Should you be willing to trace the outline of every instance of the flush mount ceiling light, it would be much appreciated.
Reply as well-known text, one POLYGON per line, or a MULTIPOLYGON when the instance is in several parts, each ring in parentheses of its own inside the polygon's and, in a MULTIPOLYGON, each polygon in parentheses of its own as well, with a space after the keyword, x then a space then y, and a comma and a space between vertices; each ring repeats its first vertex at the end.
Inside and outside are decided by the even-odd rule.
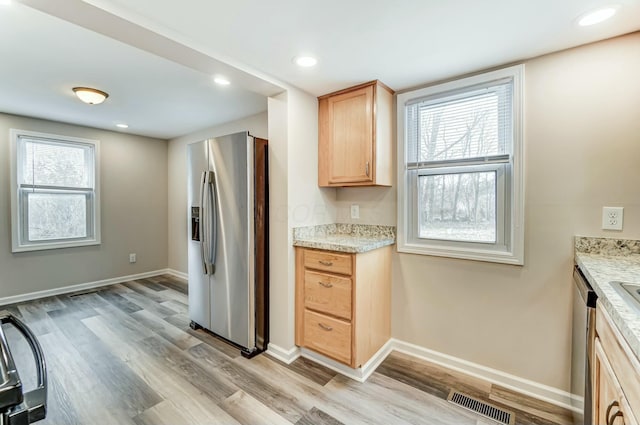
POLYGON ((309 56, 297 56, 293 58, 293 62, 297 65, 301 67, 312 67, 316 65, 317 63, 317 59, 313 57, 309 56))
POLYGON ((127 129, 129 126, 127 124, 123 123, 120 123, 116 124, 116 127, 123 129, 127 129))
POLYGON ((224 85, 222 86, 230 85, 230 81, 223 77, 215 77, 214 80, 215 83, 219 85, 224 85))
POLYGON ((578 21, 578 25, 583 26, 588 26, 597 24, 602 22, 612 17, 616 14, 617 10, 617 6, 608 6, 606 7, 589 12, 580 17, 578 21))
POLYGON ((105 92, 97 89, 84 87, 74 87, 73 90, 76 95, 79 99, 85 103, 93 105, 102 103, 109 95, 105 92))

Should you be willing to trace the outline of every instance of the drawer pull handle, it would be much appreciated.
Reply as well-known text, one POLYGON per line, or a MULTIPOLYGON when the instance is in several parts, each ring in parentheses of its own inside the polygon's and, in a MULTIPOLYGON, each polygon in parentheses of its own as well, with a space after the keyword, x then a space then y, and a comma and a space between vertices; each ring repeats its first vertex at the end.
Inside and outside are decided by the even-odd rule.
POLYGON ((326 325, 322 323, 319 323, 318 326, 324 330, 327 331, 331 331, 334 329, 330 326, 326 325))
POLYGON ((319 260, 319 263, 325 266, 329 266, 328 267, 333 265, 333 262, 329 261, 319 260))
MULTIPOLYGON (((615 407, 618 407, 619 405, 618 401, 614 400, 615 401, 611 402, 607 408, 605 416, 605 419, 608 425, 611 425, 612 421, 610 417, 611 410, 615 407)), ((614 417, 615 419, 615 414, 614 417)))
POLYGON ((330 283, 319 281, 318 283, 322 286, 326 288, 331 288, 334 286, 330 283))
POLYGON ((613 414, 609 420, 607 425, 614 425, 615 422, 618 417, 624 417, 623 413, 619 410, 613 414))

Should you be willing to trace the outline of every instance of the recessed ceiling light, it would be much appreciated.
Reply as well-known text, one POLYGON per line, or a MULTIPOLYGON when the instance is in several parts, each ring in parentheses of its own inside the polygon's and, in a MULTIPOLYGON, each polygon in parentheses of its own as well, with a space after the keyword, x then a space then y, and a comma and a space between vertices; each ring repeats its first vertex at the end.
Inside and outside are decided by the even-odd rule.
POLYGON ((316 65, 317 63, 317 59, 313 57, 309 56, 297 56, 293 58, 293 62, 297 65, 301 67, 312 67, 316 65))
POLYGON ((127 129, 129 126, 127 124, 123 123, 118 123, 120 124, 116 124, 117 127, 123 129, 127 129))
POLYGON ((588 13, 579 18, 578 24, 581 26, 588 26, 600 23, 614 16, 617 11, 617 7, 613 6, 609 6, 588 13))
POLYGON ((215 83, 219 85, 230 85, 230 81, 223 77, 215 77, 214 80, 215 83))
POLYGON ((109 95, 105 92, 97 89, 84 87, 75 87, 72 89, 78 98, 85 103, 93 105, 99 104, 103 102, 109 95))

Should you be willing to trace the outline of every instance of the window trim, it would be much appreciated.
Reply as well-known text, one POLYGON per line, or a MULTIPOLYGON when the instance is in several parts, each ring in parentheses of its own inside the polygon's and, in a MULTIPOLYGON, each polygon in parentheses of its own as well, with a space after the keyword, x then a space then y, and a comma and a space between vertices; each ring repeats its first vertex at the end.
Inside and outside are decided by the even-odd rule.
MULTIPOLYGON (((10 173, 11 195, 11 215, 12 253, 65 248, 97 245, 101 244, 100 207, 100 142, 96 140, 37 132, 11 128, 10 133, 10 173), (93 166, 94 170, 92 194, 88 195, 87 202, 92 202, 88 199, 93 197, 93 211, 87 218, 87 227, 93 229, 92 235, 85 238, 57 239, 48 241, 30 242, 24 240, 24 223, 26 219, 22 210, 27 208, 20 201, 20 187, 18 175, 18 140, 23 137, 70 144, 90 145, 93 150, 93 166)), ((82 189, 77 193, 86 193, 86 188, 82 189)))
POLYGON ((519 265, 524 265, 524 124, 523 120, 524 104, 524 65, 521 64, 452 81, 398 94, 396 106, 397 118, 397 168, 398 186, 397 219, 398 223, 397 240, 397 252, 519 265), (511 180, 507 180, 510 202, 509 217, 504 220, 510 224, 510 235, 504 250, 482 247, 480 243, 471 243, 444 241, 447 243, 431 240, 417 242, 410 232, 413 227, 412 220, 415 214, 412 210, 411 197, 408 191, 413 190, 411 184, 411 175, 406 168, 406 154, 407 131, 405 122, 407 105, 414 103, 419 99, 462 90, 506 78, 513 78, 513 138, 511 180))

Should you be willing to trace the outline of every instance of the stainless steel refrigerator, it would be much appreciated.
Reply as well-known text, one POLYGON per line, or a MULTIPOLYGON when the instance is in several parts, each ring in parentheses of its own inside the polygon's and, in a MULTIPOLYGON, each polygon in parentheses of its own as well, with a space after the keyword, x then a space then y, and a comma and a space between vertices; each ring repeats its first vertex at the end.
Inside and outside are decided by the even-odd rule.
POLYGON ((267 140, 252 137, 248 131, 188 144, 188 169, 189 173, 188 190, 189 221, 188 266, 189 317, 193 329, 204 328, 240 348, 245 356, 250 357, 266 349, 268 341, 268 225, 267 140))

